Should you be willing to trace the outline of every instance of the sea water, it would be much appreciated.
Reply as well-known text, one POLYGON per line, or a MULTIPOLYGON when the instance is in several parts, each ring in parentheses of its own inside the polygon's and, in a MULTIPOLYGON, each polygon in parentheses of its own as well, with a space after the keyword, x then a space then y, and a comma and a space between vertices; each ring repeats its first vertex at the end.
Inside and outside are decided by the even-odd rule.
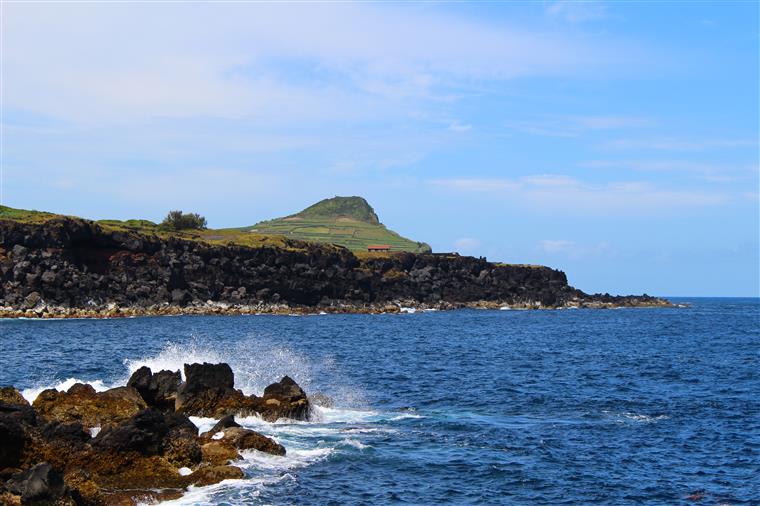
MULTIPOLYGON (((173 504, 430 504, 435 503, 530 504, 760 504, 760 302, 756 299, 682 299, 688 308, 599 310, 418 312, 413 314, 203 317, 198 316, 66 321, 0 320, 0 385, 16 385, 30 401, 45 387, 67 388, 76 381, 88 382, 99 390, 123 384, 139 366, 176 370, 190 362, 229 362, 235 373, 236 387, 259 395, 266 385, 289 374, 309 393, 323 393, 334 400, 333 408, 315 408, 312 421, 269 423, 253 416, 238 421, 284 444, 288 455, 280 457, 250 451, 241 463, 247 478, 191 490, 173 504)), ((192 418, 202 431, 210 429, 215 419, 192 418)))

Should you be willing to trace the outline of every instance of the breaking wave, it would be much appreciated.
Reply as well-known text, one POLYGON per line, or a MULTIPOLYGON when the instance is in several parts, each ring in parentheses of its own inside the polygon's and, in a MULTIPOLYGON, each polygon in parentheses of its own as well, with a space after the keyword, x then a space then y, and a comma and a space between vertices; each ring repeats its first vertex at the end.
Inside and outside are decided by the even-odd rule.
MULTIPOLYGON (((311 421, 280 420, 272 423, 255 416, 235 418, 241 425, 270 437, 286 447, 286 456, 275 456, 253 450, 242 452, 243 460, 233 463, 244 471, 245 479, 229 480, 206 487, 191 487, 181 498, 164 503, 178 505, 210 505, 222 502, 249 502, 259 496, 262 490, 283 481, 296 479, 289 471, 310 466, 341 455, 358 454, 372 450, 372 438, 385 437, 394 431, 389 425, 395 421, 417 415, 394 412, 383 412, 366 408, 363 391, 342 380, 333 360, 322 360, 316 365, 304 355, 284 346, 274 345, 261 340, 252 339, 242 343, 217 347, 196 341, 189 343, 169 343, 153 355, 123 360, 125 371, 111 384, 102 380, 86 381, 73 378, 23 390, 22 395, 32 403, 45 388, 54 388, 61 391, 67 390, 76 383, 86 383, 101 391, 126 384, 129 376, 144 365, 155 371, 164 370, 183 371, 183 364, 195 362, 229 363, 235 375, 235 386, 247 394, 261 394, 266 386, 288 375, 301 385, 307 393, 322 392, 334 402, 334 407, 312 406, 311 421), (318 376, 326 380, 326 384, 315 384, 318 376)), ((200 433, 210 430, 219 421, 213 418, 191 417, 191 421, 198 427, 200 433)))

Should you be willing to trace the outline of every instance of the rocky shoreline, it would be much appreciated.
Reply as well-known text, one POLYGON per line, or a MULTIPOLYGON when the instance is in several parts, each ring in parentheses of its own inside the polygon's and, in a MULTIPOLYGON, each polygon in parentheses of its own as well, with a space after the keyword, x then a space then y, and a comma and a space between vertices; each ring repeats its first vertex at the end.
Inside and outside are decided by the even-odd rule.
POLYGON ((266 388, 262 396, 248 395, 234 388, 234 375, 228 364, 184 364, 184 382, 179 371, 161 371, 154 373, 146 366, 135 371, 125 386, 97 392, 88 384, 76 384, 64 392, 51 389, 42 391, 31 404, 13 387, 0 387, 0 504, 73 506, 131 505, 180 497, 190 485, 205 486, 229 479, 241 479, 246 475, 233 463, 241 459, 240 452, 254 450, 277 456, 285 456, 287 449, 271 438, 240 426, 233 416, 257 416, 271 422, 280 419, 309 420, 312 405, 303 390, 288 376, 266 388), (189 416, 210 417, 220 420, 211 430, 200 434, 189 416))
POLYGON ((358 257, 343 247, 286 240, 284 247, 212 243, 196 240, 105 229, 94 222, 72 218, 57 218, 36 224, 0 219, 0 318, 107 317, 190 314, 229 314, 395 313, 406 310, 478 308, 546 309, 580 307, 598 308, 671 306, 671 302, 652 296, 612 296, 608 294, 587 294, 569 285, 563 272, 543 266, 497 264, 479 258, 448 254, 395 253, 383 256, 358 257))
POLYGON ((211 302, 196 305, 180 306, 167 304, 159 306, 139 307, 117 307, 113 305, 101 308, 77 308, 40 305, 34 308, 23 310, 10 307, 0 307, 0 318, 66 319, 71 318, 116 318, 196 315, 200 316, 281 315, 293 316, 335 314, 399 314, 432 311, 448 311, 462 309, 497 310, 551 310, 574 309, 608 309, 631 308, 676 307, 673 303, 660 298, 644 299, 626 297, 619 301, 574 301, 562 306, 552 306, 546 307, 539 304, 513 304, 496 301, 479 301, 457 304, 444 302, 433 304, 421 304, 414 301, 396 302, 387 304, 365 305, 295 306, 279 304, 235 305, 211 302))

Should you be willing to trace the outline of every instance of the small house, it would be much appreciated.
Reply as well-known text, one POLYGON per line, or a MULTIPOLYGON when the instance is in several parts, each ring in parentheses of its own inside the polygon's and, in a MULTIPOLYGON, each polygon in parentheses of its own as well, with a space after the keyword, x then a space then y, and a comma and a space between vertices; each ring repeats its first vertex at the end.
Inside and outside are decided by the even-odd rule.
POLYGON ((377 252, 390 251, 391 247, 390 245, 384 244, 382 245, 368 245, 367 250, 369 252, 377 252))

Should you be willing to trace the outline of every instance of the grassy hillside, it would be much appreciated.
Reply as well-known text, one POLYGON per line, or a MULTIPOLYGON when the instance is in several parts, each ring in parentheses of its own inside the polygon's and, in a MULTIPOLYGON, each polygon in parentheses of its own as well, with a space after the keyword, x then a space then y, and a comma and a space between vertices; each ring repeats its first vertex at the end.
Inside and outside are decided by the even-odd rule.
MULTIPOLYGON (((100 220, 94 221, 106 230, 132 232, 157 236, 161 238, 178 237, 183 239, 200 241, 211 244, 234 244, 251 247, 271 246, 286 249, 303 249, 304 245, 278 235, 265 235, 247 232, 237 229, 220 229, 186 230, 175 231, 167 229, 149 220, 133 219, 129 220, 100 220)), ((18 209, 0 205, 0 220, 8 220, 34 224, 41 224, 57 218, 78 218, 76 217, 38 211, 18 209)))
POLYGON ((51 213, 32 210, 27 210, 17 209, 6 206, 0 206, 0 219, 6 219, 31 223, 41 223, 46 221, 49 219, 59 216, 51 213))
POLYGON ((431 250, 427 244, 410 240, 387 228, 382 224, 371 206, 362 197, 333 197, 319 202, 294 215, 262 222, 240 230, 268 235, 281 235, 288 238, 339 245, 355 251, 366 251, 369 245, 387 244, 391 246, 391 251, 425 252, 431 250))
MULTIPOLYGON (((95 222, 107 230, 130 231, 155 235, 163 238, 176 237, 216 244, 237 244, 251 247, 270 246, 288 249, 299 249, 306 246, 298 241, 306 241, 343 246, 357 252, 365 252, 369 244, 389 244, 392 251, 424 252, 431 250, 427 244, 411 241, 382 225, 371 206, 361 197, 337 197, 321 201, 297 214, 283 218, 262 222, 256 225, 242 228, 191 230, 172 230, 148 220, 100 220, 95 222)), ((0 218, 29 223, 41 223, 64 216, 52 213, 17 209, 0 205, 0 218)))

